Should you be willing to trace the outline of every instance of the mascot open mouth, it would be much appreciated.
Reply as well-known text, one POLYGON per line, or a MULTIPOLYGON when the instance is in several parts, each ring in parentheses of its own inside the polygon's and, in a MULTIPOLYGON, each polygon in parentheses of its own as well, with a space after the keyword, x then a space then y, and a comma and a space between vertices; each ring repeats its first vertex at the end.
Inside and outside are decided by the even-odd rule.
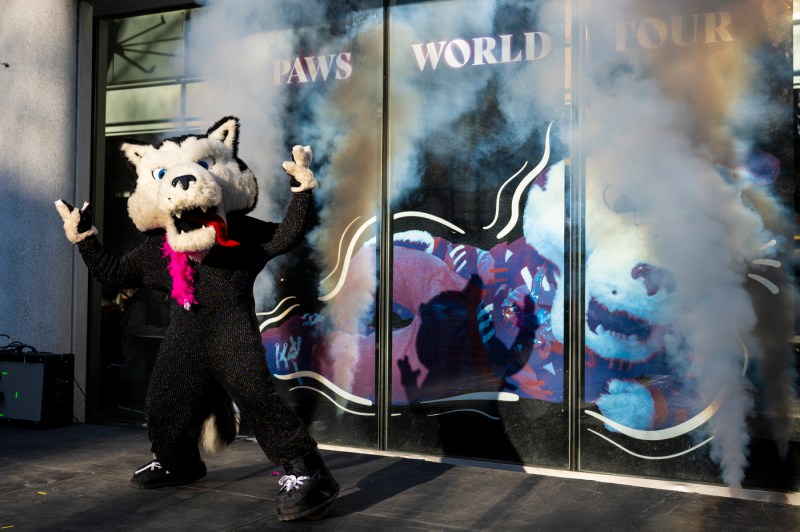
POLYGON ((639 341, 645 342, 650 338, 652 331, 652 326, 645 320, 631 316, 629 313, 620 310, 612 311, 595 299, 591 297, 586 315, 588 328, 594 333, 598 335, 598 328, 602 327, 603 331, 628 337, 636 336, 639 341))
POLYGON ((216 207, 202 208, 199 207, 184 211, 179 211, 172 216, 173 222, 178 233, 188 233, 203 227, 210 227, 214 229, 216 236, 216 240, 218 244, 229 247, 240 245, 237 241, 228 238, 227 229, 227 224, 224 218, 217 213, 216 207))

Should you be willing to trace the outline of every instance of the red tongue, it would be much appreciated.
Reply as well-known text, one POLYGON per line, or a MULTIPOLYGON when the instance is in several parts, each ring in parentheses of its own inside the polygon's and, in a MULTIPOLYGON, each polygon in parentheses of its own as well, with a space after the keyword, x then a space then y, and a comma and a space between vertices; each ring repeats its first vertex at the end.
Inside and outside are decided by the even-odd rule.
POLYGON ((216 239, 218 244, 227 247, 232 247, 239 246, 240 242, 227 238, 227 226, 225 221, 220 217, 214 214, 214 218, 206 225, 213 227, 216 233, 216 239))
POLYGON ((207 213, 202 216, 192 216, 190 219, 206 226, 211 227, 215 230, 217 243, 226 247, 233 247, 241 244, 237 241, 228 239, 227 232, 227 223, 219 215, 212 213, 207 213))

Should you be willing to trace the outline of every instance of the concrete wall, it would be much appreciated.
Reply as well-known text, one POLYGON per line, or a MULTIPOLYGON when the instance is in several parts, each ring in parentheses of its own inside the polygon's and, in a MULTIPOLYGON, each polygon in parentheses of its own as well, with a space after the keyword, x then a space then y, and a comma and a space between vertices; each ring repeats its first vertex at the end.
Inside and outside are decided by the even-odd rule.
MULTIPOLYGON (((91 32, 91 7, 76 0, 3 0, 0 21, 0 69, 0 228, 0 332, 40 351, 75 353, 77 380, 85 390, 86 299, 86 270, 77 259, 74 248, 64 237, 61 221, 52 203, 60 197, 72 202, 89 198, 88 149, 90 142, 86 104, 91 85, 91 32), (79 61, 79 48, 85 56, 79 61), (80 34, 89 37, 79 41, 80 34)), ((76 416, 83 419, 83 399, 76 388, 76 416)), ((0 346, 8 341, 0 337, 0 346)))

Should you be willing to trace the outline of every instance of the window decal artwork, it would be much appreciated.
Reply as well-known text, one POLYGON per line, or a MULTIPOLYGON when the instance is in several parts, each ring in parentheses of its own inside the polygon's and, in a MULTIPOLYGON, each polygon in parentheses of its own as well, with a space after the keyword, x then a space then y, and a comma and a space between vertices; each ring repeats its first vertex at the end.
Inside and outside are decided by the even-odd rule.
MULTIPOLYGON (((213 82, 195 105, 204 112, 220 103, 261 129, 263 160, 251 162, 265 189, 280 191, 275 173, 290 143, 311 144, 316 157, 318 220, 305 248, 262 274, 256 305, 269 368, 298 403, 333 409, 326 426, 378 418, 377 357, 388 357, 392 443, 400 449, 471 457, 476 448, 452 450, 447 434, 469 437, 468 429, 478 423, 492 445, 505 436, 511 452, 488 459, 565 467, 570 442, 582 470, 747 485, 748 456, 758 444, 772 447, 758 458, 779 463, 798 439, 792 425, 794 296, 792 264, 794 179, 791 80, 791 4, 783 1, 653 0, 458 0, 394 5, 313 3, 321 9, 287 11, 274 2, 213 2, 191 21, 196 35, 187 52, 213 82), (392 272, 379 272, 382 246, 391 241, 392 272), (391 316, 380 314, 378 293, 391 287, 391 316), (380 327, 391 328, 391 350, 377 344, 380 327), (568 318, 581 323, 583 334, 569 338, 568 318), (571 411, 578 441, 567 442, 571 411), (224 17, 227 35, 208 30, 224 17), (380 212, 385 194, 390 213, 380 212)), ((288 198, 277 192, 260 206, 260 214, 273 220, 288 198)))
POLYGON ((748 444, 758 432, 786 445, 791 392, 792 284, 788 269, 791 250, 791 220, 785 207, 793 194, 789 89, 790 85, 791 7, 788 2, 659 2, 615 0, 608 2, 586 2, 577 14, 585 21, 588 41, 586 62, 582 70, 584 122, 580 137, 585 160, 585 241, 586 359, 583 415, 582 462, 602 470, 618 468, 622 458, 603 458, 601 452, 621 451, 642 461, 624 462, 630 470, 648 461, 694 460, 731 487, 741 486, 748 466, 748 444), (758 412, 774 412, 772 427, 752 418, 758 412))
MULTIPOLYGON (((392 398, 398 404, 479 400, 516 401, 523 397, 559 402, 563 400, 563 348, 552 334, 550 312, 560 272, 552 261, 541 257, 523 238, 485 250, 419 230, 395 234, 393 345, 397 354, 393 363, 392 398), (434 321, 443 320, 434 328, 445 328, 455 323, 465 328, 453 331, 453 336, 462 340, 463 358, 454 363, 451 359, 435 375, 436 360, 427 360, 423 371, 416 344, 450 343, 451 338, 443 329, 426 332, 423 328, 423 315, 434 321), (475 352, 484 354, 486 367, 485 383, 478 381, 466 386, 462 383, 451 393, 429 385, 426 392, 408 382, 409 374, 421 383, 428 379, 450 381, 457 368, 467 369, 475 352), (498 382, 507 377, 506 390, 497 390, 498 382), (421 340, 420 335, 430 335, 430 340, 421 340), (498 284, 494 290, 485 287, 498 284), (530 357, 535 348, 537 357, 530 357)), ((348 333, 358 346, 358 356, 351 380, 336 375, 336 369, 325 365, 320 343, 314 344, 303 358, 314 362, 321 372, 312 377, 308 370, 300 371, 297 364, 302 338, 314 337, 319 320, 309 320, 308 314, 296 314, 290 319, 282 319, 296 308, 290 295, 271 311, 260 313, 266 319, 261 323, 271 367, 279 379, 300 377, 313 378, 337 398, 332 400, 344 411, 348 401, 372 407, 375 339, 375 325, 365 324, 355 333, 339 329, 324 341, 331 342, 348 333), (291 366, 285 363, 284 351, 297 347, 291 366)), ((357 284, 374 272, 375 238, 370 239, 356 251, 356 244, 366 231, 374 231, 375 217, 358 225, 359 217, 352 220, 337 242, 337 257, 329 277, 333 288, 319 296, 318 300, 328 302, 331 321, 346 323, 351 305, 347 297, 360 289, 357 284)), ((522 193, 543 173, 549 158, 549 125, 542 158, 527 174, 517 173, 506 181, 507 193, 517 203, 509 209, 509 227, 521 221, 519 205, 522 193)), ((446 232, 464 235, 464 230, 440 217, 419 211, 401 211, 393 214, 393 219, 423 219, 446 232)), ((563 232, 553 236, 563 240, 563 232)))

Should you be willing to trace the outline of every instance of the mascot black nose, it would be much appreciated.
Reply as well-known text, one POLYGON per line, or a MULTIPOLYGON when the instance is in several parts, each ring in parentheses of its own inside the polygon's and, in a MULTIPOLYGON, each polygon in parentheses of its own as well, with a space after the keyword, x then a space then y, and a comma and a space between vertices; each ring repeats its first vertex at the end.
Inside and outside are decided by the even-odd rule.
POLYGON ((188 174, 177 177, 172 180, 172 186, 175 187, 180 184, 184 190, 188 190, 190 182, 195 182, 196 180, 195 176, 191 175, 192 174, 188 174))

